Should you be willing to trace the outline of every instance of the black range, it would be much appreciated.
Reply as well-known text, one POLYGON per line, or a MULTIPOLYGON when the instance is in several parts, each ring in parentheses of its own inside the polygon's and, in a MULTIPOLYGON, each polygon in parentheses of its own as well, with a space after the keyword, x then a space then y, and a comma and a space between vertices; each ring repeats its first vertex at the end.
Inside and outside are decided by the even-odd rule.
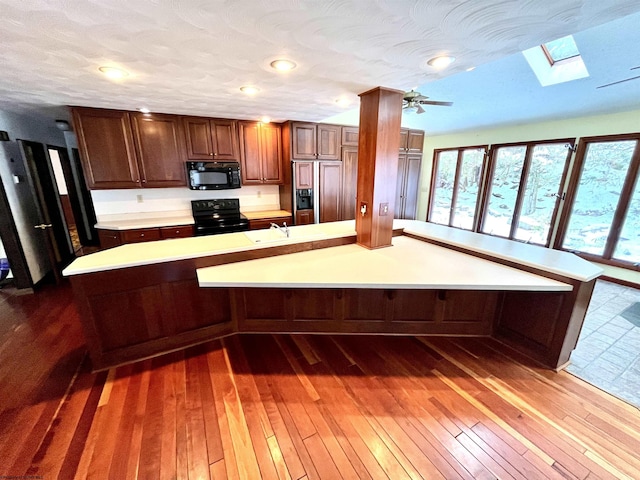
POLYGON ((191 202, 194 221, 194 235, 198 236, 245 231, 249 230, 249 221, 240 211, 239 199, 213 199, 211 200, 194 200, 191 202))

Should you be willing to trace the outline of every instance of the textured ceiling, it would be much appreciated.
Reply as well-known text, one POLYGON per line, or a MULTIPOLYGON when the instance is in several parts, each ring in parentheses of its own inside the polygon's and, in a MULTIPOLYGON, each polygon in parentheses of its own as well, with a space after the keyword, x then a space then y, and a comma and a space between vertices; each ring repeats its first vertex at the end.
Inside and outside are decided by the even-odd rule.
MULTIPOLYGON (((319 121, 343 111, 334 100, 347 96, 357 108, 357 94, 379 85, 400 89, 424 85, 506 57, 543 42, 599 25, 640 11, 638 0, 478 0, 456 1, 434 0, 191 0, 77 0, 0 0, 0 109, 14 110, 73 105, 128 109, 144 106, 158 112, 254 119, 266 114, 276 120, 293 119, 319 121), (97 73, 100 65, 119 65, 132 74, 118 84, 97 73), (428 58, 447 52, 458 58, 452 67, 439 72, 426 65, 428 58), (299 67, 287 74, 279 74, 268 67, 273 58, 291 58, 299 67), (262 90, 251 98, 238 91, 241 85, 255 85, 262 90)), ((454 90, 446 100, 456 100, 454 90)))

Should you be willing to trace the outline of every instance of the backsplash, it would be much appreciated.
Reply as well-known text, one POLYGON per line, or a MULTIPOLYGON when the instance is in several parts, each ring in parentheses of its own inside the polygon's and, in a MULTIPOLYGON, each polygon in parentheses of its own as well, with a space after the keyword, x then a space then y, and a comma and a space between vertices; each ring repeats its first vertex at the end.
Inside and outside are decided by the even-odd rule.
POLYGON ((280 208, 279 195, 279 187, 275 185, 265 185, 263 186, 246 186, 239 189, 223 190, 196 191, 185 188, 159 188, 104 190, 92 190, 91 193, 97 218, 104 215, 141 213, 168 212, 191 212, 191 200, 231 198, 239 198, 242 211, 276 210, 280 208))

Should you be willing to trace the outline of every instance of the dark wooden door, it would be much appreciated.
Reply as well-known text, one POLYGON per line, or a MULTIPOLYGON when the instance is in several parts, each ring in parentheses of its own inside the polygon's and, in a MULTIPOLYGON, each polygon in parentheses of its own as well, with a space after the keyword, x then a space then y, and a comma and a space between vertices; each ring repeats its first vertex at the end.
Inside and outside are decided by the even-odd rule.
POLYGON ((184 160, 184 145, 179 122, 179 117, 171 115, 155 114, 147 116, 141 113, 131 113, 132 122, 140 169, 142 174, 142 185, 146 187, 173 187, 186 186, 186 169, 184 160))
POLYGON ((317 152, 316 139, 316 133, 317 131, 316 124, 310 123, 292 123, 292 158, 298 160, 315 160, 317 152))
POLYGON ((214 152, 212 142, 212 138, 209 119, 198 117, 182 117, 183 130, 185 134, 187 157, 190 160, 212 160, 214 152))
POLYGON ((275 124, 268 124, 260 123, 259 126, 261 145, 262 157, 261 166, 262 164, 263 183, 268 184, 279 184, 283 183, 282 152, 281 127, 275 124))
POLYGON ((261 148, 259 124, 256 122, 243 122, 239 122, 241 158, 241 177, 243 185, 262 184, 263 180, 261 161, 261 148))
POLYGON ((416 217, 419 192, 419 187, 421 163, 422 159, 421 155, 408 155, 405 168, 404 189, 404 203, 401 218, 408 219, 415 219, 416 217))
POLYGON ((341 153, 340 149, 341 141, 341 127, 335 125, 317 124, 317 159, 322 160, 340 160, 341 153))
POLYGON ((404 208, 405 180, 407 160, 407 154, 400 154, 398 160, 398 168, 396 180, 396 188, 394 208, 394 218, 401 219, 403 214, 404 208))
POLYGON ((356 211, 357 183, 357 175, 358 153, 357 148, 343 148, 342 157, 342 220, 350 220, 355 219, 356 211))
POLYGON ((210 120, 211 134, 213 141, 213 159, 217 161, 237 161, 239 158, 239 154, 237 122, 233 120, 217 119, 210 120))
POLYGON ((320 223, 337 221, 341 220, 342 174, 342 162, 320 162, 319 167, 319 205, 320 223))
POLYGON ((129 114, 123 111, 86 108, 74 108, 72 113, 86 181, 89 189, 102 189, 135 188, 141 186, 141 178, 138 168, 129 114))
POLYGON ((295 189, 309 189, 313 188, 313 162, 295 162, 295 189))

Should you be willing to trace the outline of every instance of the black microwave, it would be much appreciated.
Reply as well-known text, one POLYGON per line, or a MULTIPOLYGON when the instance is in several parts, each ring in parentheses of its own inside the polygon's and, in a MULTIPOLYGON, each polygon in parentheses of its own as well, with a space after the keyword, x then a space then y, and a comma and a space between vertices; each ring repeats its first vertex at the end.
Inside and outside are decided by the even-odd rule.
POLYGON ((186 162, 188 184, 190 189, 195 190, 216 190, 241 188, 240 170, 240 166, 238 162, 186 162))

